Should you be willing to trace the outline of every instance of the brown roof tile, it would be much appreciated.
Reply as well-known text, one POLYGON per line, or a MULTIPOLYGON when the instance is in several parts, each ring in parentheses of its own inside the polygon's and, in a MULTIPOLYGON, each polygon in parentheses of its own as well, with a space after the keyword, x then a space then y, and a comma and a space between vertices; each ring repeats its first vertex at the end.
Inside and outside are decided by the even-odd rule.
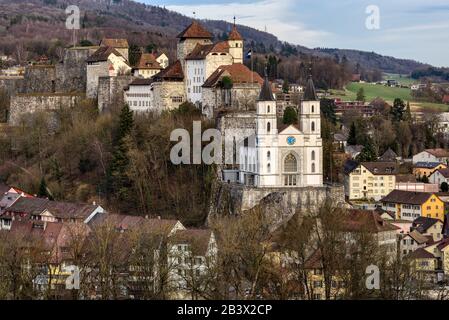
POLYGON ((432 193, 420 192, 407 191, 399 190, 394 190, 383 198, 382 197, 381 202, 386 203, 399 203, 404 204, 421 205, 425 203, 432 195, 432 193))
POLYGON ((153 54, 147 53, 145 53, 141 55, 137 68, 140 69, 162 69, 162 68, 158 62, 157 62, 155 57, 153 54))
POLYGON ((400 229, 381 218, 377 212, 368 210, 350 209, 346 215, 342 219, 342 230, 349 232, 363 232, 376 233, 390 231, 394 231, 400 229))
POLYGON ((449 151, 441 148, 438 148, 434 149, 426 149, 425 151, 435 156, 436 157, 440 158, 441 157, 449 157, 449 151))
POLYGON ((160 72, 152 78, 156 81, 183 81, 184 77, 184 74, 181 63, 179 60, 173 64, 169 66, 165 69, 160 72))
POLYGON ((228 36, 228 40, 235 41, 242 41, 243 39, 243 38, 238 31, 236 26, 233 26, 232 30, 231 31, 228 36))
POLYGON ((177 37, 182 39, 193 38, 207 39, 211 39, 213 38, 212 34, 208 31, 199 23, 197 21, 193 21, 190 25, 183 30, 177 37))
POLYGON ((189 244, 193 253, 200 256, 205 256, 208 250, 208 247, 211 240, 212 235, 212 231, 209 229, 187 229, 185 230, 181 230, 176 232, 172 240, 173 244, 189 244))
POLYGON ((129 45, 127 39, 120 39, 104 38, 101 42, 100 46, 109 46, 115 48, 129 48, 129 45))
POLYGON ((409 259, 415 260, 416 259, 435 259, 435 256, 424 249, 422 248, 420 248, 412 252, 409 255, 405 256, 409 259))
POLYGON ((233 65, 221 66, 204 82, 203 87, 212 87, 218 84, 218 83, 223 77, 227 76, 231 78, 233 83, 239 84, 244 83, 251 83, 252 80, 254 84, 257 83, 262 86, 263 80, 257 72, 253 72, 243 64, 231 64, 233 65))
POLYGON ((111 54, 115 54, 117 56, 121 56, 121 55, 117 50, 112 47, 106 46, 102 46, 104 47, 101 47, 94 53, 85 60, 89 63, 107 61, 109 57, 111 54))
POLYGON ((204 59, 208 54, 213 53, 229 53, 229 46, 228 42, 224 41, 213 44, 209 44, 205 45, 197 44, 196 46, 188 56, 187 54, 186 60, 197 60, 204 59))
POLYGON ((374 175, 396 175, 398 172, 398 167, 397 163, 393 162, 362 162, 361 165, 365 167, 368 170, 374 175))

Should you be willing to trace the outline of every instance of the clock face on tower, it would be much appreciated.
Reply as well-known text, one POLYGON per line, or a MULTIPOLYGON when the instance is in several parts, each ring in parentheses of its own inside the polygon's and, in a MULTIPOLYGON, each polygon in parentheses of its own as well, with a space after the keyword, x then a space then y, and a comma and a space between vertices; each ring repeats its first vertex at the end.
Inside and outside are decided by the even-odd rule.
POLYGON ((296 142, 296 138, 292 136, 291 136, 287 138, 287 141, 288 145, 294 145, 296 142))

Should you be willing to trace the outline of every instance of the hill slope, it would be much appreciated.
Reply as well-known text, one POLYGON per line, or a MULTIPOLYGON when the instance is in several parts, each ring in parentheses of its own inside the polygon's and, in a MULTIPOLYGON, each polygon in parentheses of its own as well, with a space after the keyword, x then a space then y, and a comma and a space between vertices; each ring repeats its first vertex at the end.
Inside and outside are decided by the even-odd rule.
MULTIPOLYGON (((78 5, 82 12, 84 30, 80 31, 79 36, 96 40, 105 34, 119 36, 133 37, 132 31, 144 31, 147 35, 146 41, 154 41, 162 44, 163 48, 174 53, 175 48, 172 42, 178 32, 190 23, 191 19, 178 13, 170 11, 162 7, 146 5, 128 0, 113 0, 103 1, 81 0, 0 0, 0 37, 3 43, 7 40, 14 43, 19 39, 26 38, 38 40, 44 36, 48 39, 61 39, 69 41, 72 33, 64 28, 65 10, 69 5, 78 5)), ((383 56, 372 52, 364 52, 355 50, 333 49, 311 49, 301 46, 288 45, 289 53, 296 54, 310 54, 323 57, 346 57, 354 65, 358 64, 365 69, 376 69, 392 73, 409 73, 425 65, 415 61, 383 56)), ((273 51, 285 54, 285 43, 281 42, 274 35, 244 26, 239 26, 239 30, 246 40, 247 44, 253 46, 262 53, 273 51)), ((204 24, 218 39, 231 29, 231 24, 224 21, 206 20, 204 24)), ((14 46, 6 44, 5 51, 14 51, 14 46)))

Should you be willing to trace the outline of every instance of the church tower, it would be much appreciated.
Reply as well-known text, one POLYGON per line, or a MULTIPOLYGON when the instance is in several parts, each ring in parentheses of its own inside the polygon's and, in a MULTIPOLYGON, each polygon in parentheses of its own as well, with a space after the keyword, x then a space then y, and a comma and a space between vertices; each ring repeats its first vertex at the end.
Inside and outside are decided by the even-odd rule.
POLYGON ((256 142, 258 170, 258 178, 256 182, 257 186, 261 187, 270 186, 275 186, 277 182, 276 180, 278 149, 278 135, 276 109, 276 103, 267 74, 265 74, 265 79, 257 102, 256 113, 256 142))
POLYGON ((299 117, 300 117, 300 129, 304 135, 305 143, 303 156, 304 162, 304 184, 310 186, 321 186, 323 183, 323 159, 322 148, 321 127, 320 104, 311 75, 310 75, 305 88, 303 100, 301 102, 299 117))
POLYGON ((232 29, 228 36, 229 52, 234 59, 233 63, 235 64, 240 63, 238 64, 243 64, 243 56, 244 40, 243 38, 238 31, 235 22, 235 17, 234 20, 234 24, 232 29))

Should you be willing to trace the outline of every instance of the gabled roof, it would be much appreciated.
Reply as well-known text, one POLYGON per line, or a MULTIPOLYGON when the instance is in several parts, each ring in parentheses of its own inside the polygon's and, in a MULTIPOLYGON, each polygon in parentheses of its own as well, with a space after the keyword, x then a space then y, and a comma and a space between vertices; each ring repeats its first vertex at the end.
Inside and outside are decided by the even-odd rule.
POLYGON ((180 34, 178 34, 177 38, 184 39, 192 38, 207 39, 212 39, 213 35, 208 31, 199 23, 197 21, 193 21, 190 25, 183 30, 180 34))
POLYGON ((184 77, 184 74, 181 63, 178 59, 177 61, 166 68, 154 76, 153 79, 156 81, 183 81, 184 77))
POLYGON ((384 152, 384 153, 380 158, 379 156, 379 161, 385 161, 387 162, 396 161, 396 160, 398 156, 390 147, 388 150, 384 152))
POLYGON ((139 61, 139 62, 136 68, 139 69, 162 69, 162 68, 154 55, 150 53, 143 53, 140 58, 139 61))
POLYGON ((416 164, 415 162, 414 168, 421 168, 428 169, 432 169, 444 164, 437 162, 417 162, 416 164))
POLYGON ((393 225, 382 219, 378 213, 374 211, 366 210, 354 209, 350 209, 347 214, 342 217, 342 227, 343 231, 350 232, 363 232, 376 233, 390 231, 395 231, 401 229, 393 225))
POLYGON ((228 40, 235 41, 242 41, 243 39, 243 38, 238 31, 236 26, 233 26, 232 30, 231 31, 228 36, 228 40))
POLYGON ((86 61, 89 63, 96 62, 100 62, 107 61, 109 57, 111 54, 115 54, 117 56, 122 57, 120 53, 115 49, 112 47, 106 46, 102 46, 94 53, 92 55, 88 57, 86 61))
POLYGON ((53 215, 58 218, 67 219, 73 218, 80 219, 86 219, 99 207, 95 205, 72 203, 67 202, 51 201, 47 199, 37 198, 31 198, 21 197, 10 207, 5 211, 15 213, 24 213, 30 215, 38 215, 47 210, 53 215))
POLYGON ((212 235, 212 231, 209 229, 187 229, 183 230, 177 231, 173 237, 172 244, 189 244, 192 251, 194 255, 201 256, 205 256, 208 250, 208 246, 210 242, 212 235))
POLYGON ((213 53, 229 53, 229 45, 227 41, 223 41, 213 44, 208 44, 204 45, 200 44, 197 44, 190 54, 187 55, 185 59, 188 60, 198 60, 205 59, 208 54, 213 53))
POLYGON ((231 78, 233 84, 251 83, 251 81, 260 85, 263 85, 263 80, 257 72, 252 72, 249 68, 242 64, 231 64, 233 65, 220 66, 204 83, 203 87, 213 87, 217 85, 221 81, 223 77, 227 76, 227 77, 231 78))
POLYGON ((394 162, 363 162, 360 164, 364 167, 374 175, 396 175, 398 172, 398 167, 396 163, 394 162))
POLYGON ((136 79, 129 84, 130 87, 132 85, 137 86, 144 86, 149 85, 154 81, 151 79, 143 78, 139 78, 137 79, 136 79))
POLYGON ((437 172, 438 172, 446 178, 449 178, 449 168, 446 168, 442 169, 437 169, 436 173, 437 172))
POLYGON ((318 99, 315 88, 313 80, 311 76, 309 76, 304 93, 304 95, 303 100, 308 101, 317 101, 318 99))
POLYGON ((421 234, 421 233, 416 230, 412 230, 408 235, 409 236, 413 239, 419 244, 424 244, 428 242, 430 240, 425 236, 421 234))
POLYGON ((107 46, 115 48, 129 48, 129 45, 127 39, 117 39, 109 38, 105 38, 101 41, 100 46, 107 46))
POLYGON ((386 203, 399 203, 404 204, 421 205, 425 203, 433 194, 432 193, 420 192, 407 191, 399 190, 394 190, 383 198, 382 197, 381 202, 386 203))
POLYGON ((422 234, 426 233, 428 229, 434 225, 435 224, 442 221, 438 219, 427 217, 419 217, 415 219, 412 224, 412 228, 416 230, 422 234))
POLYGON ((268 79, 267 73, 266 75, 265 73, 265 77, 261 90, 258 100, 259 101, 275 101, 275 99, 273 95, 271 85, 268 79))
POLYGON ((136 216, 115 214, 106 215, 104 220, 97 222, 103 224, 111 224, 115 228, 121 231, 135 230, 141 228, 143 228, 148 231, 156 233, 164 233, 169 234, 174 228, 179 221, 174 219, 170 219, 148 218, 140 216, 136 216))
POLYGON ((420 248, 416 250, 407 255, 406 258, 414 260, 417 259, 435 259, 435 256, 426 250, 422 248, 420 248))
POLYGON ((441 157, 449 157, 449 151, 441 148, 437 148, 435 149, 426 149, 425 152, 429 153, 435 156, 436 157, 440 158, 441 157))

